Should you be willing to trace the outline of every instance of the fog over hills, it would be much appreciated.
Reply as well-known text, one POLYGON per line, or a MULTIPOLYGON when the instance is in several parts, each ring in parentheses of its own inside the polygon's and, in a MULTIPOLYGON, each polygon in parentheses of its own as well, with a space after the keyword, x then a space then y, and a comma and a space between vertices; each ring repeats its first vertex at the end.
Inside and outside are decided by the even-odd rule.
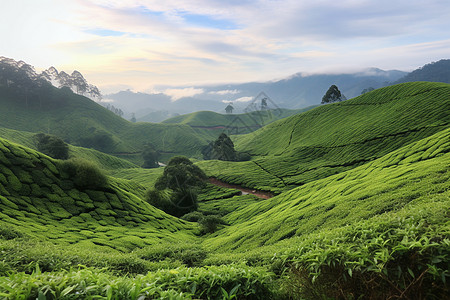
POLYGON ((129 90, 104 96, 110 101, 127 113, 135 113, 138 120, 159 122, 158 117, 162 115, 166 118, 175 114, 183 114, 201 110, 209 110, 224 114, 227 103, 232 102, 236 113, 241 113, 260 92, 264 91, 276 105, 282 108, 296 109, 319 104, 323 95, 332 84, 336 84, 347 99, 360 95, 363 90, 370 87, 375 88, 384 87, 406 75, 406 72, 394 70, 386 71, 375 68, 371 68, 361 72, 350 74, 327 74, 307 75, 299 73, 280 80, 265 82, 257 82, 189 87, 173 87, 159 93, 150 94, 133 92, 129 90), (160 115, 156 114, 159 110, 160 115), (152 117, 148 117, 150 113, 152 117))

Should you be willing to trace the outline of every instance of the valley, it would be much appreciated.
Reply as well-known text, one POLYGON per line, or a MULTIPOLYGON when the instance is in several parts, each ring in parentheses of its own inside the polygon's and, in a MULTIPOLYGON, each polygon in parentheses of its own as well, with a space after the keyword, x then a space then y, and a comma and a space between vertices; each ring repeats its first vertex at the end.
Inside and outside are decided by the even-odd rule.
POLYGON ((129 122, 93 101, 70 90, 25 80, 11 83, 3 72, 0 82, 0 299, 359 299, 446 299, 449 293, 450 233, 450 84, 439 82, 407 82, 378 88, 345 101, 294 110, 264 111, 266 119, 260 128, 233 133, 223 130, 238 118, 245 126, 256 120, 253 114, 224 114, 202 111, 174 117, 159 123, 129 122), (57 159, 43 153, 35 138, 38 133, 55 136, 67 143, 68 159, 57 159), (231 137, 234 159, 204 158, 209 145, 211 155, 226 147, 222 144, 214 148, 220 134, 226 132, 231 137), (166 166, 157 168, 142 167, 148 159, 166 166), (185 206, 190 199, 195 205, 185 206))

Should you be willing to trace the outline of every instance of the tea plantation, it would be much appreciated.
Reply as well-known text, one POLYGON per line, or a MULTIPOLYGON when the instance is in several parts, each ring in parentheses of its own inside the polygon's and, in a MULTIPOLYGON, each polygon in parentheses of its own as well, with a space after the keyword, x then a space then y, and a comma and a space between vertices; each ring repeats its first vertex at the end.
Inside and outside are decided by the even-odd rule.
POLYGON ((226 162, 205 162, 199 165, 211 175, 225 181, 257 189, 281 192, 306 183, 351 169, 369 162, 405 145, 431 135, 447 127, 450 122, 450 88, 448 84, 418 82, 402 84, 380 89, 346 101, 322 106, 298 115, 278 121, 250 134, 237 137, 235 142, 237 150, 249 153, 253 156, 252 161, 237 164, 226 162))
POLYGON ((220 217, 223 222, 215 232, 204 232, 198 223, 171 216, 145 202, 146 192, 162 173, 163 169, 141 169, 134 164, 95 150, 70 146, 70 160, 55 160, 35 150, 31 133, 1 128, 0 149, 0 299, 389 299, 447 299, 449 294, 450 266, 450 84, 417 82, 383 88, 344 102, 326 105, 275 122, 251 134, 234 137, 237 148, 253 155, 249 162, 200 161, 196 163, 209 175, 230 183, 273 192, 276 196, 267 200, 251 195, 242 195, 236 190, 207 184, 200 190, 197 216, 220 217))

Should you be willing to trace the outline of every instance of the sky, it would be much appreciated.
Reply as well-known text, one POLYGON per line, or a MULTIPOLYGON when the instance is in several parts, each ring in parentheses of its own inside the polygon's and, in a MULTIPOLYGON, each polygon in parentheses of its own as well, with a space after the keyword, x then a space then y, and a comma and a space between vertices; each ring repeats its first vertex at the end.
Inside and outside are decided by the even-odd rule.
POLYGON ((372 67, 410 71, 431 62, 450 57, 450 6, 447 0, 231 0, 0 0, 0 56, 22 60, 41 71, 51 66, 70 73, 74 70, 80 71, 90 83, 98 86, 104 94, 127 89, 144 92, 155 91, 164 87, 183 86, 186 91, 195 91, 195 86, 218 83, 232 83, 280 79, 299 72, 306 74, 353 72, 372 67))

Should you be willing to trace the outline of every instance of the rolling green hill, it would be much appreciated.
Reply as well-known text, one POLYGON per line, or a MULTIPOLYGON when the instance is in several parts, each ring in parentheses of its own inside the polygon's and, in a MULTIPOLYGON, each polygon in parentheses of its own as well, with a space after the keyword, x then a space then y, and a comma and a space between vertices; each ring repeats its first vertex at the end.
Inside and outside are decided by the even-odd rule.
POLYGON ((35 151, 1 139, 0 144, 0 161, 1 166, 0 177, 0 200, 1 204, 0 220, 2 224, 16 227, 23 233, 62 245, 74 245, 78 244, 90 246, 99 245, 124 250, 156 243, 161 240, 183 240, 192 237, 193 226, 158 210, 142 200, 145 189, 136 183, 109 177, 106 184, 96 184, 96 176, 89 170, 90 166, 79 163, 73 167, 69 161, 57 161, 35 151), (72 170, 81 164, 81 172, 72 170))
POLYGON ((449 199, 450 153, 450 129, 445 129, 431 136, 410 144, 356 168, 306 184, 268 200, 263 200, 228 214, 225 219, 233 225, 205 243, 212 245, 218 249, 254 248, 258 246, 272 244, 289 238, 332 229, 380 215, 405 209, 409 210, 416 206, 426 207, 432 204, 436 210, 443 210, 444 216, 450 207, 449 199))
POLYGON ((243 114, 221 114, 210 111, 201 111, 174 117, 161 122, 167 124, 184 124, 191 127, 200 134, 208 137, 214 139, 218 137, 224 131, 230 134, 242 134, 252 132, 260 128, 277 120, 285 118, 314 108, 316 106, 312 106, 302 109, 281 109, 262 111, 255 111, 243 114))
MULTIPOLYGON (((197 161, 208 174, 226 181, 279 193, 275 197, 265 200, 228 189, 207 186, 199 196, 199 211, 205 215, 221 216, 224 222, 216 232, 201 234, 199 224, 170 216, 144 202, 145 192, 164 170, 144 170, 99 152, 71 147, 73 155, 98 162, 114 177, 103 177, 97 167, 80 160, 56 161, 36 151, 0 138, 0 297, 8 299, 82 299, 86 298, 127 299, 376 299, 394 298, 444 299, 448 293, 450 246, 450 144, 449 107, 450 85, 418 82, 398 85, 377 90, 348 101, 327 105, 275 122, 250 134, 235 137, 237 149, 253 154, 252 162, 197 161)), ((24 144, 29 143, 29 133, 1 128, 0 133, 24 144)), ((129 138, 138 138, 130 128, 129 138)))
POLYGON ((387 154, 403 146, 431 135, 448 127, 450 123, 450 85, 442 83, 415 82, 397 85, 376 90, 347 101, 322 106, 298 115, 277 121, 255 132, 234 138, 237 150, 250 153, 253 157, 252 161, 236 163, 228 162, 203 162, 199 164, 208 174, 224 181, 253 188, 278 192, 351 169, 387 154))
POLYGON ((161 152, 164 159, 177 154, 182 154, 192 156, 199 155, 201 146, 206 144, 205 139, 200 136, 189 126, 177 124, 132 123, 120 117, 89 99, 75 94, 66 88, 59 89, 49 86, 40 87, 33 93, 25 95, 15 88, 0 85, 0 127, 22 131, 33 132, 43 132, 56 135, 75 145, 95 148, 104 152, 120 155, 139 164, 141 163, 139 155, 145 143, 151 143, 157 150, 161 152))

